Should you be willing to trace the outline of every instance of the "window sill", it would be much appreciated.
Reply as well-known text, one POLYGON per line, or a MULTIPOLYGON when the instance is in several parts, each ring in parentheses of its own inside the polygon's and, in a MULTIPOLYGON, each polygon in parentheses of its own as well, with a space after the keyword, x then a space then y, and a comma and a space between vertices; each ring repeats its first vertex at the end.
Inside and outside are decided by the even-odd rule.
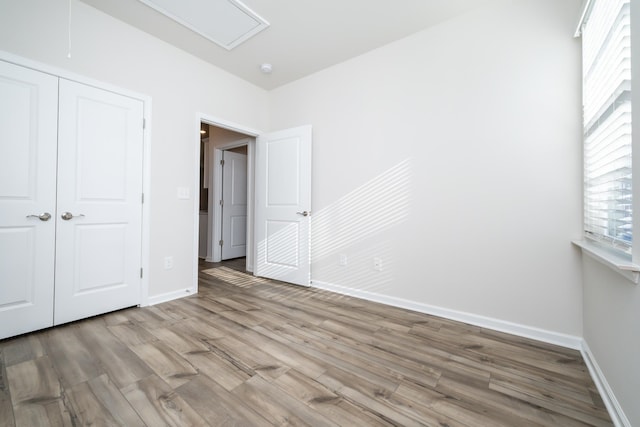
POLYGON ((640 265, 635 264, 624 257, 606 249, 601 247, 595 243, 587 240, 573 240, 572 243, 581 248, 583 254, 585 254, 608 267, 617 272, 635 284, 638 284, 640 280, 640 265))

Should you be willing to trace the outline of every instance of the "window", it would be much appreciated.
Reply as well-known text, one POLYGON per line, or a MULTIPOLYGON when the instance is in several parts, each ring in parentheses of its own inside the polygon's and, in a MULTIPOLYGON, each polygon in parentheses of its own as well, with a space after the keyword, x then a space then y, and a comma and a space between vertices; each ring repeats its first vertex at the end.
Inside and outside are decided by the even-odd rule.
POLYGON ((592 0, 588 5, 581 29, 583 52, 584 171, 584 226, 585 236, 631 255, 633 237, 632 214, 632 150, 631 127, 631 61, 630 0, 592 0))

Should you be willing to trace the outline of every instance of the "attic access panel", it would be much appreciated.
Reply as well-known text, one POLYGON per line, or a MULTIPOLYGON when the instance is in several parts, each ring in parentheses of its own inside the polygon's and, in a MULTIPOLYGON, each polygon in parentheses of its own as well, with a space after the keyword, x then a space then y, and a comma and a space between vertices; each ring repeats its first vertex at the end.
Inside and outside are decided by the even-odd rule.
POLYGON ((138 0, 184 26, 228 50, 232 49, 268 27, 269 23, 238 0, 138 0))

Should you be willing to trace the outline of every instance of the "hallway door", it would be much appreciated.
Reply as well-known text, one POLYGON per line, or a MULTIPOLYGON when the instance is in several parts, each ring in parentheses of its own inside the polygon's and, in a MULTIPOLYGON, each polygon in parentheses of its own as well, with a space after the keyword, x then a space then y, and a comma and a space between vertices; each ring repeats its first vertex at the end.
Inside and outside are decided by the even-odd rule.
POLYGON ((247 222, 247 155, 228 151, 223 151, 223 176, 222 235, 221 258, 224 260, 246 256, 247 222))

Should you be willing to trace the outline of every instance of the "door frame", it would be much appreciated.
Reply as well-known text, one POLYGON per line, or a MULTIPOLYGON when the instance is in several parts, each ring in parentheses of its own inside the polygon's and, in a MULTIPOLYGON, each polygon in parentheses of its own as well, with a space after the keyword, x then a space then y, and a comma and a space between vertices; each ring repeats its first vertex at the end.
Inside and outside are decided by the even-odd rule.
MULTIPOLYGON (((213 171, 209 175, 209 192, 208 213, 214 212, 214 217, 219 217, 217 221, 209 215, 208 223, 213 232, 208 232, 207 262, 219 262, 221 258, 221 252, 218 245, 213 245, 217 236, 220 236, 221 215, 219 209, 214 209, 214 200, 219 200, 222 193, 222 188, 219 184, 222 171, 219 164, 223 150, 233 148, 238 146, 247 145, 247 245, 246 269, 253 273, 254 251, 255 246, 254 237, 254 201, 255 193, 254 189, 255 173, 255 140, 262 132, 255 129, 204 113, 198 112, 195 117, 194 132, 195 153, 194 158, 194 170, 200 171, 200 144, 201 138, 200 129, 202 123, 240 133, 245 135, 249 138, 225 144, 208 151, 212 161, 213 171), (215 247, 217 246, 217 259, 215 247)), ((194 223, 193 260, 193 283, 192 287, 197 293, 198 289, 198 269, 199 227, 200 197, 199 192, 195 191, 193 210, 194 223)), ((200 184, 199 171, 194 175, 195 189, 199 188, 200 184)))
MULTIPOLYGON (((249 172, 253 165, 252 152, 255 146, 255 138, 249 137, 240 140, 224 144, 214 149, 213 158, 213 173, 208 174, 214 181, 209 183, 209 212, 213 209, 214 214, 212 219, 211 214, 208 218, 209 230, 209 235, 206 261, 211 262, 221 262, 222 250, 220 245, 214 243, 222 239, 222 213, 219 204, 213 202, 223 198, 222 178, 223 174, 223 167, 220 163, 223 157, 223 152, 238 147, 247 146, 247 187, 246 191, 247 199, 247 230, 246 239, 247 243, 246 256, 246 265, 253 267, 252 247, 253 233, 253 217, 254 185, 253 174, 249 172)), ((253 271, 253 268, 247 268, 248 271, 253 271)))
POLYGON ((150 170, 152 122, 152 97, 101 81, 93 79, 53 66, 26 58, 4 51, 0 50, 0 60, 48 74, 57 77, 94 87, 139 100, 143 102, 143 153, 142 176, 142 191, 141 198, 143 198, 142 209, 141 267, 141 289, 139 306, 149 306, 149 286, 150 264, 149 254, 150 242, 151 185, 150 179, 151 175, 150 170))

